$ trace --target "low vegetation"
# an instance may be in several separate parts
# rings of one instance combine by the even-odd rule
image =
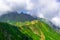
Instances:
[[[0,23],[0,40],[60,40],[60,34],[59,34],[52,28],[47,24],[45,22],[37,20],[36,20],[29,22],[30,21],[23,22],[19,22],[13,23],[15,24],[11,23],[10,24],[4,23]],[[11,25],[13,24],[14,26]]]

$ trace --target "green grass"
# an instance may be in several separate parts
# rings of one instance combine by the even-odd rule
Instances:
[[[30,22],[29,21],[27,26],[26,24],[23,26],[19,26],[24,29],[22,29],[23,31],[21,32],[26,32],[26,34],[27,34],[33,38],[33,40],[43,40],[41,39],[46,40],[60,40],[60,34],[56,33],[57,32],[46,23],[41,21],[38,21],[39,22],[35,23],[37,21],[33,21],[35,24],[33,24]],[[43,34],[43,38],[40,36]],[[17,26],[18,26],[18,25],[17,24]],[[42,34],[41,33],[42,31]],[[35,35],[37,36],[34,36]],[[35,38],[37,39],[34,39]]]
[[[13,26],[9,24],[5,23],[0,23],[0,40],[33,40],[31,37],[26,34],[25,34],[20,31],[21,29],[20,30],[17,26]]]
[[[26,21],[26,22],[17,22],[13,24],[13,23],[7,24],[7,23],[0,23],[0,40],[8,40],[8,38],[12,40],[60,40],[60,34],[57,33],[55,30],[49,26],[50,25],[42,21],[36,20],[30,22],[29,21]],[[14,24],[15,26],[13,26]],[[7,31],[5,32],[5,31]],[[10,24],[11,24],[11,25]],[[6,33],[7,32],[7,33]],[[7,35],[7,36],[6,35]],[[6,36],[6,37],[5,37]]]

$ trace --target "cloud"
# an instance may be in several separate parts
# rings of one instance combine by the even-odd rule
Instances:
[[[35,2],[34,4],[36,4],[34,7],[34,9],[30,11],[36,11],[34,10],[38,11],[35,13],[38,14],[40,15],[41,12],[43,15],[44,13],[45,18],[47,16],[50,16],[50,18],[52,14],[56,14],[54,13],[57,12],[57,9],[58,11],[59,7],[58,3],[54,0],[37,0],[38,3]],[[35,14],[34,12],[33,16]],[[40,13],[38,13],[39,11]],[[38,16],[37,14],[36,17],[37,16]],[[47,14],[48,14],[49,15],[47,15]]]
[[[17,11],[20,12],[23,11],[26,12],[28,14],[32,15],[32,16],[37,16],[37,17],[46,18],[50,20],[53,20],[54,22],[53,23],[57,23],[57,24],[60,24],[60,21],[59,20],[60,20],[60,12],[59,12],[60,11],[60,2],[58,2],[59,0],[0,0],[0,15],[5,14],[5,12],[7,12],[7,11]],[[58,16],[56,17],[56,16]],[[57,22],[57,21],[59,21]],[[59,23],[58,23],[59,22]]]
[[[5,14],[2,12],[13,11],[11,10],[16,11],[23,9],[24,11],[26,4],[26,0],[0,0],[0,15]]]
[[[5,4],[2,0],[0,0],[0,14],[1,12],[10,11],[11,9],[11,8]]]
[[[32,10],[34,7],[34,3],[31,2],[31,0],[29,0],[25,3],[27,4],[26,9],[28,10]]]
[[[52,22],[58,26],[60,27],[60,17],[54,17],[53,19],[52,17]]]
[[[57,0],[36,0],[32,2],[36,5],[34,5],[34,9],[32,10],[31,11],[32,14],[30,15],[34,15],[38,17],[45,18],[46,18],[52,21],[55,25],[60,26],[60,2],[57,2]],[[57,17],[56,18],[56,16],[57,16]]]

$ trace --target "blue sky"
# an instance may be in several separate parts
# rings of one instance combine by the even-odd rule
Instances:
[[[60,0],[0,0],[0,15],[2,15],[6,13],[4,12],[11,11],[19,11],[17,12],[23,11],[28,14],[30,14],[30,15],[39,17],[49,19],[50,20],[55,24],[59,26],[60,26]]]

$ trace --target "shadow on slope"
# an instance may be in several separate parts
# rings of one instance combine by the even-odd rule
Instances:
[[[3,23],[1,21],[0,26],[0,40],[33,40],[31,37],[26,34],[25,34],[20,31],[21,29],[19,31],[18,27],[10,25],[11,24]]]

